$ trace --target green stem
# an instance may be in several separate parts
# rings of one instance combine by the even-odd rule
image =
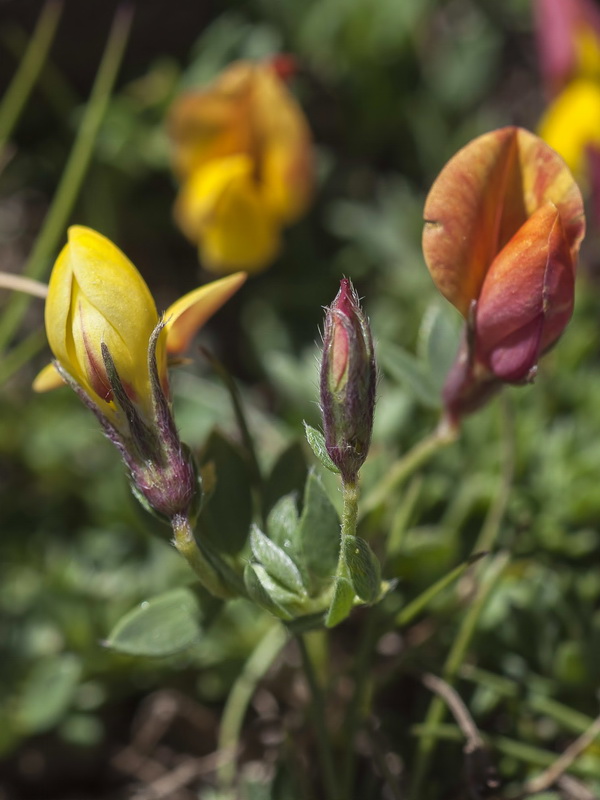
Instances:
[[[364,711],[365,699],[367,695],[367,687],[370,681],[369,667],[373,652],[374,645],[380,630],[377,618],[377,606],[369,610],[364,628],[361,633],[359,646],[353,668],[354,686],[354,691],[347,710],[344,728],[346,739],[346,748],[342,768],[341,797],[347,800],[351,799],[355,770],[355,739]]]
[[[45,275],[53,253],[58,246],[89,165],[97,135],[105,113],[125,48],[132,20],[132,9],[123,7],[116,13],[94,84],[77,136],[53,200],[24,270],[27,277],[39,280]],[[10,299],[0,320],[0,352],[4,352],[25,314],[30,299],[26,295],[14,294]]]
[[[250,702],[260,681],[265,675],[286,643],[287,635],[284,627],[277,623],[267,631],[250,655],[229,694],[224,709],[219,730],[218,749],[222,759],[217,774],[220,789],[225,791],[233,789],[236,773],[236,753],[238,748],[243,722]]]
[[[214,595],[221,598],[228,598],[232,596],[232,592],[227,588],[217,572],[200,550],[195,539],[189,520],[183,515],[177,515],[170,520],[174,535],[173,543],[178,551],[186,560],[205,588]]]
[[[311,698],[309,706],[318,746],[318,752],[327,800],[347,800],[343,795],[339,795],[338,790],[337,777],[335,769],[331,744],[328,734],[326,721],[324,696],[315,674],[314,667],[303,636],[299,633],[296,637],[299,646],[305,675],[311,691]]]
[[[501,553],[491,562],[476,596],[465,616],[446,660],[443,671],[443,678],[447,683],[452,684],[463,661],[476,630],[480,616],[486,602],[507,564],[509,559],[507,554]],[[446,710],[446,704],[442,698],[435,696],[430,703],[423,727],[423,734],[419,741],[416,755],[411,788],[409,795],[410,800],[421,800],[423,780],[428,771],[436,741],[435,731],[442,723]]]
[[[500,483],[495,499],[485,520],[473,552],[487,551],[491,549],[497,537],[500,525],[507,507],[513,482],[515,465],[515,431],[509,402],[505,394],[500,397],[501,422],[502,462],[501,468]]]
[[[412,474],[436,453],[456,440],[458,436],[458,429],[443,422],[430,434],[418,443],[394,464],[381,482],[370,491],[361,503],[361,518],[375,510],[385,503],[389,496],[396,491],[405,481]]]
[[[341,524],[341,532],[342,536],[347,535],[355,536],[358,522],[358,504],[359,492],[358,481],[354,482],[343,482],[342,488],[343,500],[343,506]]]
[[[261,500],[259,511],[262,517],[262,496],[263,484],[262,475],[254,441],[250,431],[238,386],[228,370],[210,351],[201,347],[201,351],[207,359],[223,383],[230,396],[236,419],[250,466],[252,479],[257,495]]]
[[[550,718],[567,729],[578,734],[585,732],[593,724],[593,718],[577,710],[571,708],[553,699],[531,689],[528,681],[525,686],[526,692],[523,696],[523,687],[518,683],[504,676],[489,672],[471,665],[463,665],[460,670],[461,679],[473,682],[479,686],[482,686],[503,697],[515,699],[519,697],[519,702],[533,712]]]
[[[522,741],[518,741],[502,736],[490,736],[482,734],[483,742],[497,752],[516,759],[530,765],[542,767],[547,767],[555,763],[557,756],[555,752],[551,752]],[[432,729],[427,728],[425,724],[412,726],[410,733],[414,736],[422,737],[432,733],[436,739],[460,742],[464,742],[464,734],[457,725],[449,724],[441,724]],[[587,758],[583,757],[570,766],[570,772],[582,778],[597,779],[598,773],[598,759],[592,756]]]
[[[468,569],[477,561],[485,555],[485,553],[479,553],[472,557],[449,572],[429,587],[408,604],[396,615],[395,624],[400,627],[404,627],[412,622],[414,618],[423,611],[436,596],[455,581]]]
[[[63,2],[59,0],[50,0],[44,6],[40,14],[33,34],[18,68],[0,104],[0,154],[3,151],[33,88],[45,61],[56,31],[57,26],[63,9]]]
[[[491,549],[496,541],[507,505],[514,472],[514,431],[508,401],[504,400],[502,406],[502,438],[503,448],[502,469],[497,494],[489,510],[474,549],[474,554]],[[444,666],[443,677],[448,683],[452,684],[461,666],[476,629],[483,606],[507,563],[508,557],[501,554],[490,565],[485,581],[480,587],[477,596],[464,618]],[[434,751],[436,740],[434,734],[426,735],[419,741],[410,795],[411,800],[420,800],[422,783]],[[425,721],[426,732],[441,724],[447,711],[443,699],[437,696],[431,700]]]
[[[352,482],[342,481],[342,491],[343,503],[340,534],[342,543],[344,536],[356,536],[358,520],[358,502],[359,494],[358,481]],[[344,555],[345,551],[344,547],[340,546],[338,561],[334,581],[342,578],[350,580],[349,572]]]

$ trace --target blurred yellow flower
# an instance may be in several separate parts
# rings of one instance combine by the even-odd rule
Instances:
[[[568,84],[547,109],[539,125],[539,135],[562,156],[578,180],[585,178],[588,167],[586,150],[591,147],[600,147],[600,83],[589,79],[579,78]]]
[[[101,413],[115,425],[121,413],[114,396],[114,382],[107,372],[107,352],[128,399],[148,418],[153,416],[151,377],[149,361],[150,340],[159,323],[159,315],[147,285],[130,260],[108,239],[93,229],[73,225],[68,232],[68,242],[60,253],[51,274],[45,310],[45,322],[49,344],[58,365],[83,391]],[[164,323],[156,344],[156,367],[163,390],[168,391],[167,364],[168,354],[179,354],[185,350],[197,330],[244,282],[246,274],[238,273],[197,288],[177,301],[164,313]],[[61,384],[62,380],[54,365],[48,365],[33,382],[35,391],[46,391]]]
[[[538,134],[562,156],[587,195],[591,196],[595,218],[600,220],[600,9],[593,0],[534,0],[533,8],[535,15],[541,75],[548,95],[552,98],[539,124]]]
[[[173,167],[182,184],[175,208],[175,218],[183,233],[199,247],[201,261],[211,272],[224,273],[240,269],[257,272],[270,265],[278,253],[282,228],[298,219],[305,211],[311,199],[313,184],[313,162],[310,130],[302,111],[280,77],[275,64],[241,61],[233,64],[204,90],[186,93],[176,101],[170,112],[169,131],[173,146]]]

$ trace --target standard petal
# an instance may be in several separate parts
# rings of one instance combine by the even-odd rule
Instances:
[[[521,176],[524,207],[528,218],[547,203],[553,203],[559,213],[564,235],[570,250],[573,264],[575,266],[580,246],[585,234],[584,204],[581,192],[571,172],[560,155],[538,136],[523,129],[517,129],[519,172]]]
[[[511,211],[514,218],[514,233],[526,219],[519,192],[513,189],[516,161],[516,128],[505,128],[477,138],[457,153],[446,165],[434,183],[427,198],[424,211],[423,249],[426,262],[435,284],[442,294],[466,317],[472,301],[478,297],[487,269],[500,248],[502,220],[507,194],[511,194]]]
[[[312,197],[314,178],[312,146],[310,130],[303,112],[272,64],[256,66],[253,95],[253,120],[258,148],[260,179],[264,186],[264,196],[273,214],[285,224],[295,221],[304,213]]]
[[[173,146],[173,166],[180,179],[185,180],[197,169],[213,159],[250,151],[252,144],[252,134],[250,108],[254,67],[251,62],[235,62],[221,76],[204,90],[185,93],[175,101],[169,112],[168,130]]]
[[[197,332],[206,322],[241,286],[245,281],[247,277],[246,273],[239,272],[210,283],[190,292],[179,299],[169,307],[165,313],[166,347],[169,354],[178,354],[184,352]]]
[[[423,246],[426,262],[437,288],[466,316],[473,300],[477,300],[487,272],[495,257],[512,238],[531,215],[548,202],[554,203],[561,217],[566,237],[574,260],[584,233],[583,202],[578,188],[563,160],[538,137],[522,129],[510,127],[498,130],[477,138],[460,151],[449,161],[436,180],[426,201]]]
[[[141,347],[146,353],[149,338],[158,321],[158,316],[153,298],[145,282],[136,268],[120,249],[100,233],[81,226],[72,226],[69,230],[69,253],[70,264],[75,280],[86,299],[119,334],[128,348],[137,356]]]

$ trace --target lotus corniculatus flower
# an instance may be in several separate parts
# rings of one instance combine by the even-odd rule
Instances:
[[[286,63],[279,58],[269,62],[238,61],[230,66],[205,89],[184,94],[174,103],[169,116],[169,132],[173,147],[173,168],[182,184],[175,208],[175,219],[184,234],[199,247],[200,259],[206,268],[218,274],[242,269],[256,273],[270,265],[280,249],[282,228],[294,222],[304,213],[311,199],[313,183],[313,162],[310,130],[302,112],[281,76],[287,72],[279,67]]]
[[[159,318],[154,301],[144,280],[128,258],[109,239],[89,228],[74,226],[68,230],[68,242],[61,252],[51,274],[45,311],[46,332],[55,360],[35,379],[34,388],[41,392],[66,382],[95,414],[109,439],[117,446],[131,474],[133,489],[139,499],[164,518],[170,519],[181,514],[193,519],[197,509],[200,491],[193,459],[179,439],[171,413],[167,368],[169,356],[175,357],[184,352],[198,328],[229,299],[245,280],[244,272],[229,276],[196,289],[178,300]]]
[[[576,261],[585,230],[583,203],[580,191],[564,161],[541,139],[524,129],[509,126],[478,137],[461,150],[446,165],[432,186],[424,210],[425,223],[423,246],[425,259],[437,289],[466,317],[465,337],[444,389],[445,409],[450,422],[457,424],[463,414],[475,410],[504,383],[519,384],[533,379],[540,356],[557,342],[573,312]]]

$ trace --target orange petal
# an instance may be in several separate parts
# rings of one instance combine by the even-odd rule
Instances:
[[[33,388],[35,392],[42,393],[47,392],[66,384],[53,364],[49,364],[40,371],[33,382]]]
[[[245,281],[247,277],[246,273],[239,272],[208,284],[190,292],[182,297],[169,307],[165,313],[166,346],[168,354],[179,354],[186,350],[195,334],[216,311],[238,290]]]
[[[479,299],[475,318],[476,357],[502,380],[517,381],[524,379],[537,362],[540,354],[558,339],[572,315],[574,295],[574,267],[558,209],[551,203],[547,203],[528,220],[495,259],[488,272]]]
[[[443,295],[466,316],[472,301],[477,299],[489,268],[495,257],[531,215],[548,201],[554,203],[560,215],[567,241],[574,260],[584,233],[583,202],[578,188],[562,159],[538,137],[520,128],[508,127],[478,137],[457,153],[444,168],[434,183],[426,202],[424,213],[423,251],[434,282]]]
[[[240,61],[234,63],[211,84],[201,91],[190,91],[180,96],[173,104],[169,112],[168,132],[173,144],[173,156],[174,168],[181,179],[185,179],[196,169],[213,159],[250,151],[253,137],[251,122],[250,106],[255,65],[251,62]]]

